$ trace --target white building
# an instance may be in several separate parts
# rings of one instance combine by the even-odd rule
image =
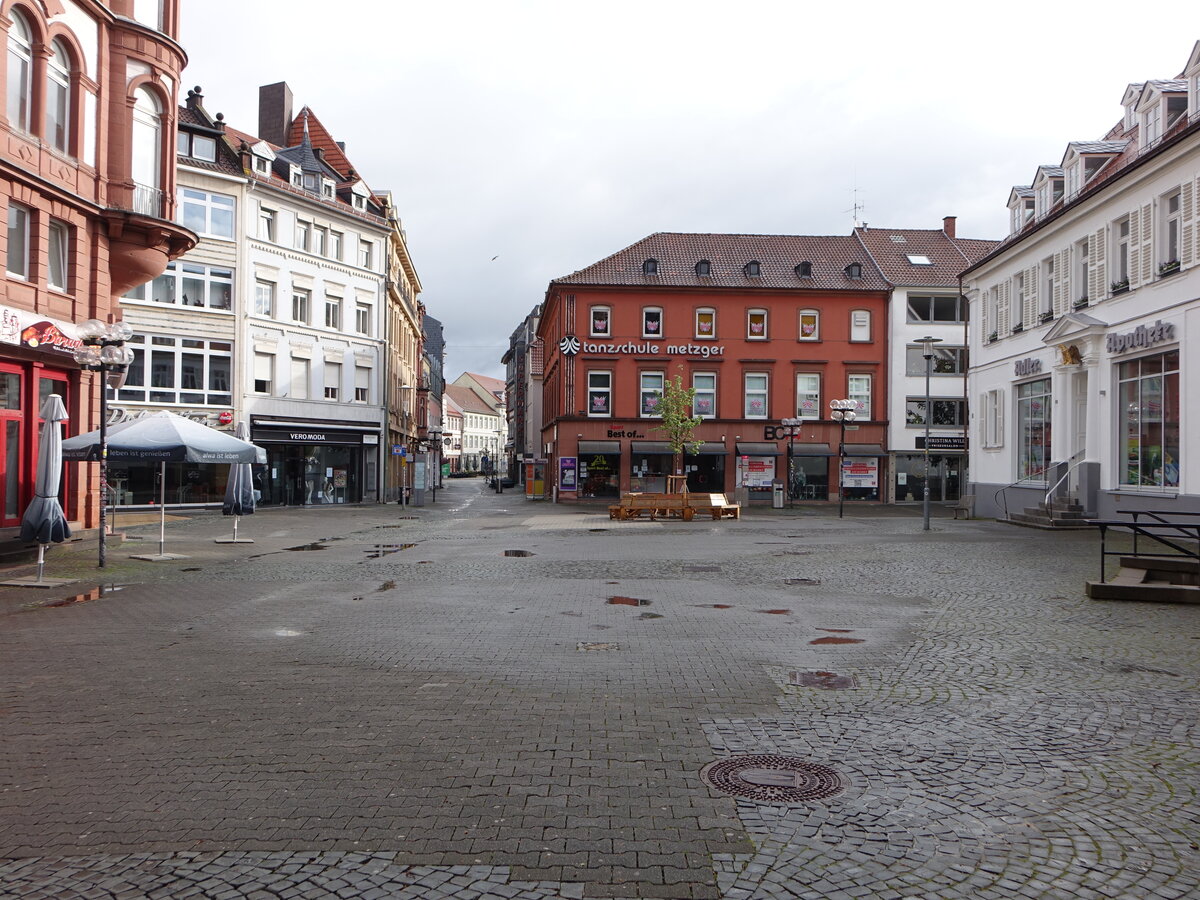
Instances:
[[[459,383],[461,376],[457,382],[446,386],[446,394],[462,413],[462,444],[460,457],[462,470],[490,473],[492,467],[503,451],[505,430],[505,416],[486,401],[479,390]]]
[[[1049,493],[1073,499],[1088,512],[1107,517],[1117,508],[1200,510],[1200,416],[1189,412],[1190,399],[1200,398],[1200,366],[1181,349],[1200,340],[1200,237],[1196,207],[1200,183],[1200,46],[1197,42],[1180,77],[1130,85],[1123,96],[1123,116],[1100,140],[1069,143],[1060,164],[1040,166],[1031,185],[1015,187],[1009,197],[1013,233],[994,251],[964,273],[964,291],[970,308],[970,477],[979,515],[1002,515],[1035,505]]]

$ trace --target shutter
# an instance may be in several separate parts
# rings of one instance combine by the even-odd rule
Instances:
[[[989,302],[990,293],[986,288],[979,291],[979,320],[981,328],[980,339],[981,344],[986,342],[991,329]]]
[[[1025,291],[1023,320],[1027,328],[1038,323],[1037,288],[1039,268],[1036,264],[1026,269],[1024,275],[1024,285]]]
[[[997,319],[998,319],[996,331],[1000,337],[1008,334],[1010,321],[1009,308],[1011,282],[1005,281],[999,287],[999,295]]]
[[[1067,289],[1070,254],[1068,250],[1064,250],[1055,255],[1054,295],[1053,302],[1053,309],[1056,316],[1065,314],[1068,304],[1066,298],[1068,293]]]
[[[1141,236],[1140,217],[1138,211],[1134,210],[1128,214],[1130,232],[1128,246],[1129,259],[1128,266],[1130,284],[1131,288],[1140,285]]]
[[[1005,441],[1004,421],[1005,417],[1005,393],[1003,389],[995,389],[996,424],[995,441],[994,446],[1003,448]]]
[[[1180,256],[1181,268],[1190,266],[1195,258],[1194,252],[1195,212],[1195,190],[1193,181],[1188,180],[1181,187],[1181,247]]]
[[[979,403],[977,408],[982,412],[979,418],[980,429],[979,434],[981,446],[988,448],[991,444],[989,431],[990,417],[990,410],[988,404],[988,393],[985,392],[979,395]]]
[[[1089,237],[1089,286],[1088,295],[1094,302],[1108,295],[1108,286],[1105,279],[1106,269],[1106,228],[1101,228]]]
[[[1147,203],[1141,208],[1141,263],[1140,267],[1141,283],[1146,284],[1151,283],[1153,279],[1153,261],[1152,240],[1153,230],[1152,226],[1153,204]]]

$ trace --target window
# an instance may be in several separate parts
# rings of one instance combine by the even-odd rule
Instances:
[[[1064,191],[1064,179],[1060,177],[1050,179],[1051,199],[1051,204],[1055,203],[1062,198]]]
[[[982,324],[990,332],[986,336],[987,341],[998,337],[999,327],[999,288],[994,286],[987,291],[986,296],[985,318]]]
[[[611,417],[611,406],[612,373],[607,371],[588,371],[588,383],[587,415],[593,417]]]
[[[1017,428],[1020,445],[1018,449],[1017,478],[1022,479],[1044,473],[1048,463],[1051,444],[1051,422],[1050,417],[1051,379],[1043,379],[1017,385]]]
[[[962,347],[935,345],[931,348],[933,353],[930,363],[930,374],[936,376],[960,376],[966,374],[966,350]],[[908,345],[906,349],[906,376],[924,376],[926,371],[926,363],[921,345]]]
[[[371,335],[371,307],[366,304],[357,304],[355,311],[355,329],[357,333],[364,335]]]
[[[716,337],[715,324],[715,309],[711,308],[701,308],[696,310],[695,317],[695,326],[694,333],[696,338],[701,339],[712,339]]]
[[[1181,193],[1178,189],[1165,198],[1163,205],[1164,213],[1164,239],[1162,243],[1162,256],[1160,260],[1160,268],[1177,268],[1180,260],[1181,208]]]
[[[190,188],[184,188],[180,190],[182,207],[182,225],[202,235],[230,238],[234,237],[234,222],[235,200],[232,196],[211,193]]]
[[[1013,280],[1013,299],[1011,315],[1012,331],[1017,332],[1023,330],[1024,322],[1025,287],[1025,276],[1023,272],[1017,274]]]
[[[744,275],[749,278],[757,278],[761,277],[761,264],[757,261],[751,261],[744,266]]]
[[[611,311],[609,307],[605,306],[596,306],[590,308],[590,336],[605,337],[610,336],[611,332]]]
[[[69,228],[64,222],[53,220],[49,224],[48,267],[48,287],[65,293],[68,288],[70,237]]]
[[[768,377],[766,373],[747,373],[744,377],[744,418],[763,419],[768,417],[769,408],[768,399]]]
[[[342,303],[339,298],[327,297],[325,301],[325,313],[324,318],[326,327],[335,330],[341,330],[341,311]]]
[[[869,310],[861,310],[852,310],[850,314],[851,323],[850,332],[850,342],[871,342],[871,314]]]
[[[296,223],[294,247],[298,250],[308,251],[310,246],[311,223],[297,219]]]
[[[197,307],[231,311],[232,305],[233,271],[177,261],[168,264],[162,275],[156,277],[150,285],[150,300],[156,303]],[[125,299],[146,300],[146,285],[140,285],[125,295]]]
[[[848,399],[855,402],[855,409],[859,418],[866,420],[871,420],[871,375],[849,375],[847,383],[848,389]]]
[[[309,359],[292,357],[291,362],[291,377],[288,395],[290,399],[303,400],[309,398],[309,391],[311,364]]]
[[[354,194],[351,198],[353,208],[360,211],[366,211],[367,207],[367,201],[365,197]]]
[[[696,275],[700,277],[711,277],[711,262],[707,260],[702,260],[696,263],[695,269]]]
[[[334,183],[326,178],[322,180],[321,192],[323,197],[329,199],[334,199]]]
[[[269,177],[271,173],[272,168],[270,160],[264,157],[253,156],[253,171],[257,174],[262,176]]]
[[[1143,145],[1149,145],[1160,137],[1162,132],[1161,127],[1161,104],[1156,103],[1143,114],[1143,120],[1144,138]]]
[[[355,393],[354,398],[355,402],[364,403],[370,403],[370,392],[371,370],[369,367],[361,366],[355,366]]]
[[[962,323],[964,306],[960,296],[922,295],[909,295],[907,299],[907,321],[911,323]]]
[[[314,226],[312,233],[312,252],[318,255],[325,256],[327,252],[328,240],[328,229],[321,226]]]
[[[1075,244],[1075,275],[1076,281],[1074,289],[1076,304],[1085,303],[1089,299],[1088,290],[1089,261],[1088,256],[1088,241],[1084,239]]]
[[[264,207],[260,206],[258,220],[258,237],[263,240],[273,242],[276,240],[276,219],[277,215],[275,211]]]
[[[331,231],[329,237],[329,258],[340,261],[342,260],[343,235],[341,232]]]
[[[934,427],[963,427],[965,423],[966,405],[964,400],[959,398],[949,399],[931,398],[932,416],[928,424]],[[924,427],[926,423],[926,403],[924,398],[908,397],[906,403],[906,425],[910,427]]]
[[[232,401],[231,384],[232,358],[232,343],[162,336],[148,336],[138,335],[128,342],[136,357],[128,370],[125,383],[118,392],[118,399],[125,401],[194,405],[230,405]],[[150,380],[145,383],[148,371]]]
[[[981,425],[981,435],[983,446],[987,448],[998,448],[1004,446],[1004,393],[1002,389],[994,389],[986,392],[982,397],[981,407],[983,411],[983,419]]]
[[[289,166],[290,176],[290,184],[295,187],[300,188],[303,184],[303,173],[299,166],[293,165]]]
[[[820,339],[819,328],[819,311],[812,309],[799,310],[799,332],[798,339],[802,341],[815,341]]]
[[[216,162],[217,148],[216,139],[209,136],[191,134],[187,132],[179,131],[177,138],[177,152],[181,155],[204,161]]]
[[[271,354],[255,352],[254,357],[254,392],[261,394],[270,394],[272,390],[275,357]]]
[[[795,268],[795,272],[798,278],[805,279],[810,279],[812,276],[812,266],[811,262],[805,261],[798,264]]]
[[[858,280],[862,278],[862,267],[860,263],[851,263],[845,267],[845,272],[847,277],[853,280]]]
[[[646,259],[642,265],[643,275],[650,276],[654,276],[658,274],[658,262],[654,259]]]
[[[69,152],[71,101],[71,59],[62,41],[54,40],[51,45],[51,55],[47,63],[47,84],[45,137],[54,149],[64,153]]]
[[[274,304],[276,288],[275,283],[258,280],[255,287],[255,303],[254,312],[259,315],[270,317],[274,315]]]
[[[695,392],[692,407],[692,415],[703,418],[712,418],[716,416],[716,373],[693,373],[692,380],[692,386]]]
[[[747,339],[756,340],[764,340],[768,337],[767,324],[767,311],[763,309],[752,309],[747,311]]]
[[[302,289],[293,289],[292,298],[292,321],[308,324],[310,320],[310,304],[311,296],[310,291]]]
[[[342,364],[338,363],[326,361],[324,367],[324,398],[328,400],[336,400],[339,398],[341,379]]]
[[[662,337],[662,309],[657,307],[647,307],[642,310],[643,319],[642,332],[643,337]]]
[[[32,91],[32,32],[23,14],[14,9],[10,14],[11,22],[8,39],[7,92],[7,115],[9,124],[24,131],[31,131]]]
[[[911,265],[931,266],[932,262],[927,255],[909,254],[906,256]]]
[[[1121,436],[1121,446],[1124,457],[1120,464],[1120,484],[1147,487],[1177,487],[1179,483],[1180,455],[1179,374],[1179,352],[1175,350],[1121,363],[1118,369],[1119,397],[1119,416],[1124,432]]]
[[[640,376],[640,400],[639,404],[640,416],[645,417],[654,417],[658,415],[657,410],[658,402],[663,393],[664,375],[658,372],[642,372]]]
[[[135,102],[131,126],[131,178],[142,190],[144,197],[135,196],[135,205],[139,211],[145,210],[156,215],[161,215],[161,203],[157,192],[161,185],[161,104],[155,95],[144,87],[135,91]],[[187,223],[186,216],[183,224],[195,231],[200,231]]]
[[[359,255],[358,259],[360,267],[368,269],[372,269],[373,257],[373,242],[365,240],[360,240],[359,247]]]
[[[1113,239],[1112,243],[1114,256],[1112,264],[1113,274],[1113,290],[1120,290],[1129,286],[1130,234],[1130,220],[1127,215],[1113,225]]]
[[[796,418],[820,420],[821,416],[820,389],[820,376],[816,374],[797,374],[796,379]]]
[[[10,202],[8,210],[7,253],[7,271],[10,276],[28,280],[30,273],[30,248],[29,244],[31,211],[23,206]]]

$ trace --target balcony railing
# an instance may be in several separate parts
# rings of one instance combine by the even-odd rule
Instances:
[[[132,196],[131,210],[137,214],[161,218],[165,218],[165,196],[164,192],[155,188],[140,184],[135,184],[133,189]]]

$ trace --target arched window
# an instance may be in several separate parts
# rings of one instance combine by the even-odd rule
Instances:
[[[136,90],[132,126],[132,139],[131,172],[136,191],[135,204],[137,211],[153,215],[161,215],[161,205],[158,201],[158,194],[161,184],[161,104],[152,92],[143,87]]]
[[[658,275],[658,262],[654,259],[646,259],[643,264],[643,274],[649,276]]]
[[[805,261],[798,264],[795,269],[798,278],[805,279],[812,277],[812,266],[811,262]]]
[[[10,125],[28,132],[31,126],[32,92],[32,31],[24,16],[15,9],[10,13],[11,21],[8,39],[7,96],[7,115]]]
[[[702,260],[696,263],[695,269],[696,275],[702,277],[707,277],[711,276],[711,263],[707,260]]]
[[[71,59],[62,41],[54,40],[51,46],[51,54],[47,67],[46,119],[45,137],[55,149],[64,152],[69,152],[71,100]]]

